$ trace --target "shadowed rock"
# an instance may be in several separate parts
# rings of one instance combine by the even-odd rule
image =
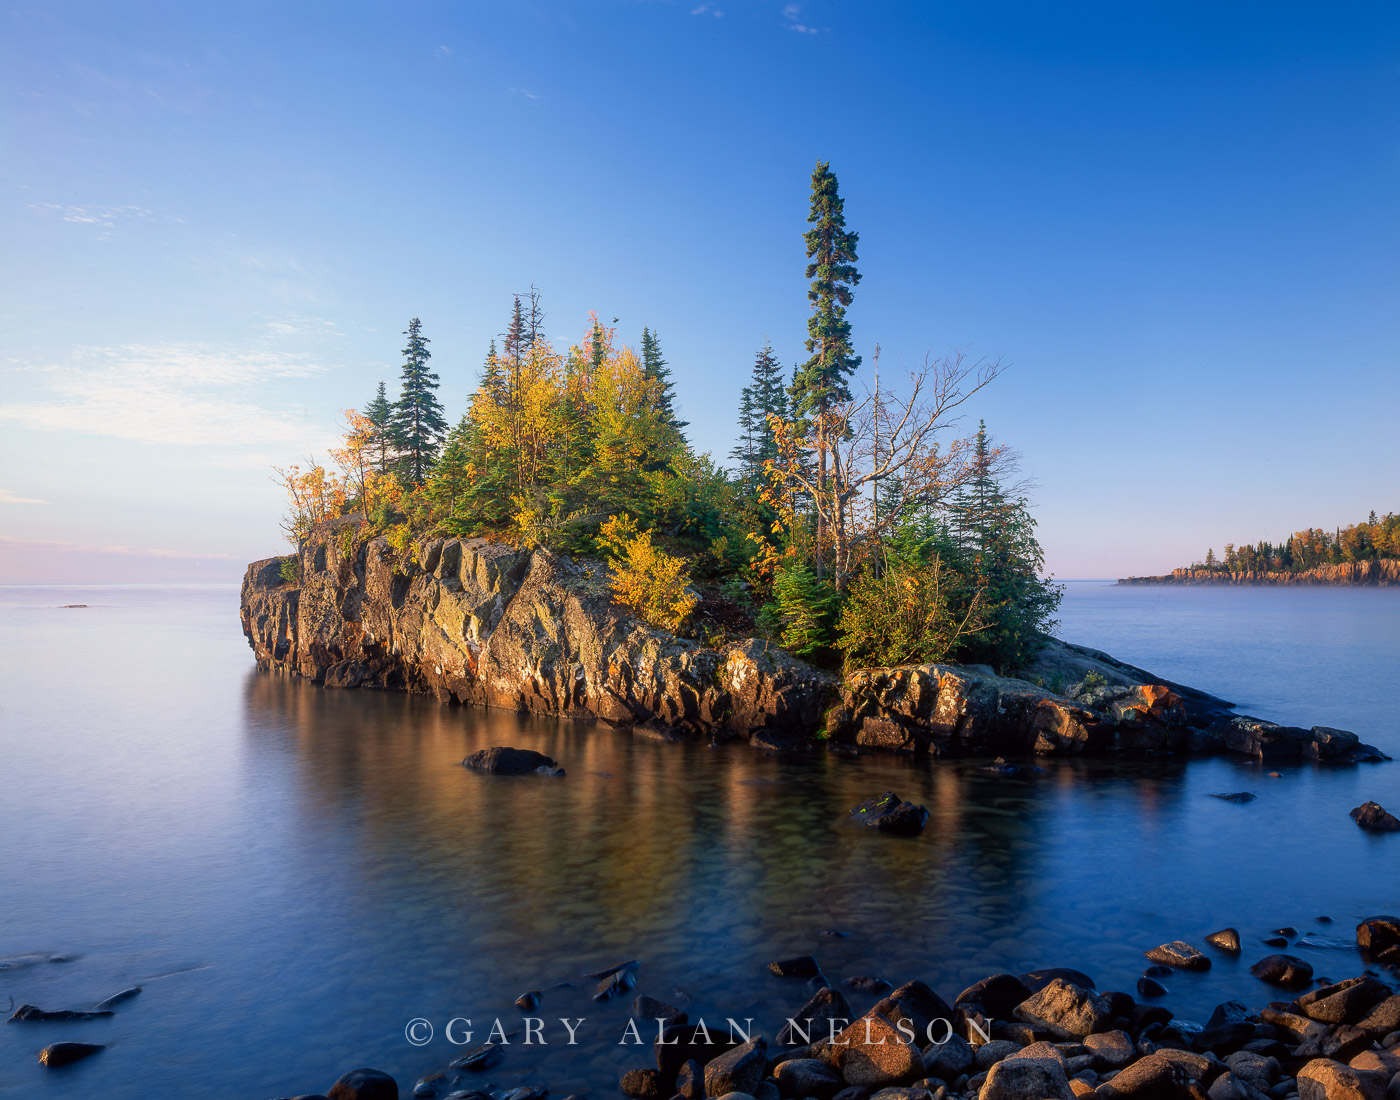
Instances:
[[[562,776],[566,773],[552,758],[536,751],[503,746],[495,746],[469,754],[462,762],[462,767],[502,775],[515,775],[534,774]]]
[[[1350,811],[1350,815],[1358,826],[1369,831],[1382,832],[1391,832],[1400,831],[1400,820],[1374,801],[1368,801]]]
[[[883,795],[863,801],[850,811],[851,820],[883,832],[903,836],[913,836],[921,832],[928,820],[928,812],[925,807],[901,800],[893,791],[886,791]]]

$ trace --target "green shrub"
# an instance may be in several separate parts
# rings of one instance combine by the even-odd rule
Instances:
[[[849,667],[877,667],[943,661],[954,654],[962,642],[983,628],[980,593],[960,574],[946,567],[937,555],[924,564],[893,563],[882,572],[867,570],[852,584],[838,622],[839,643]]]
[[[776,571],[773,583],[773,600],[761,610],[757,624],[791,653],[806,657],[831,648],[833,641],[833,626],[839,598],[828,581],[817,579],[810,565],[804,560],[788,560]]]
[[[279,567],[279,574],[283,584],[299,584],[300,562],[299,556],[294,555],[283,559]]]

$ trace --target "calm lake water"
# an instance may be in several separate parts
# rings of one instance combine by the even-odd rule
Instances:
[[[802,984],[768,976],[768,960],[812,952],[835,982],[856,974],[925,979],[948,998],[987,973],[1059,964],[1088,971],[1103,989],[1133,989],[1146,947],[1236,924],[1247,944],[1243,959],[1170,980],[1169,1008],[1197,1020],[1228,996],[1262,1004],[1273,995],[1246,972],[1265,932],[1287,923],[1321,939],[1293,949],[1333,978],[1360,970],[1354,950],[1327,944],[1369,913],[1400,909],[1400,837],[1363,834],[1346,813],[1367,797],[1400,808],[1400,765],[1284,768],[1280,779],[1247,762],[1046,763],[1044,775],[1007,780],[965,763],[765,757],[744,746],[671,745],[603,728],[440,706],[428,699],[325,689],[256,673],[238,626],[236,588],[0,588],[0,956],[53,953],[70,959],[0,971],[0,1001],[79,1009],[134,983],[145,991],[107,1020],[0,1026],[0,1096],[261,1098],[325,1090],[342,1071],[365,1064],[395,1073],[402,1088],[461,1053],[441,1033],[452,1016],[472,1017],[480,1041],[494,1016],[520,1023],[514,997],[543,988],[542,1017],[585,1017],[573,1049],[556,1021],[545,1032],[550,1048],[515,1046],[486,1080],[613,1096],[620,1070],[650,1063],[651,1050],[617,1045],[631,1000],[592,1005],[585,987],[550,988],[610,963],[640,958],[639,989],[710,1017],[753,1017],[768,1035],[806,999]],[[1342,725],[1400,757],[1400,591],[1121,588],[1071,583],[1060,633],[1280,721]],[[931,825],[914,841],[868,835],[842,820],[852,804],[888,788],[930,807]],[[568,768],[564,779],[486,777],[458,767],[465,753],[497,742],[543,750]],[[34,1053],[63,1037],[110,1044],[102,1054],[67,1070],[43,1071]],[[403,1030],[415,1016],[432,1021],[437,1038],[415,1050]],[[1240,789],[1259,795],[1245,806],[1209,797]]]

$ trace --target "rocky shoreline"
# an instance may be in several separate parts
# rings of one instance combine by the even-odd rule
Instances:
[[[1400,560],[1373,560],[1360,562],[1318,566],[1304,571],[1232,571],[1178,568],[1168,575],[1121,578],[1116,583],[1120,585],[1203,585],[1319,586],[1370,587],[1400,587]]]
[[[292,557],[263,559],[248,566],[241,592],[241,622],[260,668],[337,688],[365,687],[435,694],[438,699],[714,739],[742,738],[768,752],[820,747],[845,753],[894,752],[916,755],[1138,753],[1236,753],[1261,760],[1351,762],[1388,759],[1346,730],[1284,726],[1235,713],[1230,702],[1160,678],[1098,651],[1049,639],[1031,666],[1005,677],[984,666],[937,664],[859,671],[842,680],[755,638],[711,649],[647,625],[610,599],[604,565],[473,539],[433,539],[397,555],[382,536],[367,537],[357,518],[349,517],[319,526]]]
[[[1255,1009],[1235,1000],[1223,1001],[1204,1021],[1179,1018],[1160,1003],[1164,982],[1180,971],[1209,971],[1213,960],[1239,957],[1240,935],[1234,928],[1204,936],[1205,950],[1179,940],[1143,951],[1147,965],[1134,993],[1098,990],[1089,974],[1050,966],[1019,975],[1001,973],[982,978],[949,1001],[920,979],[894,987],[878,977],[854,976],[833,984],[812,955],[774,961],[767,969],[787,987],[788,1010],[776,1009],[769,1019],[785,1021],[769,1038],[750,1013],[698,1013],[644,994],[635,997],[620,1033],[652,1051],[649,1063],[623,1072],[616,1088],[630,1100],[1139,1100],[1398,1100],[1400,1090],[1400,918],[1377,915],[1358,924],[1355,944],[1365,971],[1344,981],[1315,976],[1309,963],[1288,954],[1266,955],[1249,968],[1259,981],[1283,995]],[[544,1082],[503,1088],[488,1079],[491,1071],[523,1050],[522,1033],[549,1045],[538,990],[515,1001],[526,1014],[508,1027],[498,1017],[489,1040],[415,1082],[410,1095],[425,1100],[545,1100],[551,1092]],[[325,1095],[332,1100],[399,1100],[398,1082],[380,1070],[358,1069],[341,1076]],[[582,976],[594,1002],[607,1003],[640,988],[641,962],[632,960]],[[561,1019],[572,1041],[585,1021]],[[1300,940],[1298,929],[1284,928],[1277,935]]]

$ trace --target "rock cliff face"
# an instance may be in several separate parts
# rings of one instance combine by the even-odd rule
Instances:
[[[250,564],[242,588],[241,619],[260,668],[304,677],[331,687],[365,687],[433,693],[442,700],[714,736],[741,735],[764,747],[790,747],[820,737],[855,750],[925,753],[984,752],[1230,751],[1271,758],[1349,760],[1381,755],[1342,730],[1286,728],[1232,714],[1228,702],[1161,680],[1099,652],[1051,640],[1022,679],[1001,678],[985,667],[929,665],[855,672],[844,683],[756,639],[712,650],[648,626],[611,600],[603,567],[475,539],[440,539],[419,545],[416,558],[404,561],[382,537],[361,538],[356,520],[321,525],[299,549],[299,585],[283,581],[284,557]]]
[[[1180,584],[1328,586],[1387,587],[1400,586],[1400,560],[1382,560],[1318,566],[1306,571],[1292,572],[1257,571],[1230,573],[1200,569],[1176,569],[1171,575],[1122,578],[1117,583],[1121,585],[1157,585]]]

